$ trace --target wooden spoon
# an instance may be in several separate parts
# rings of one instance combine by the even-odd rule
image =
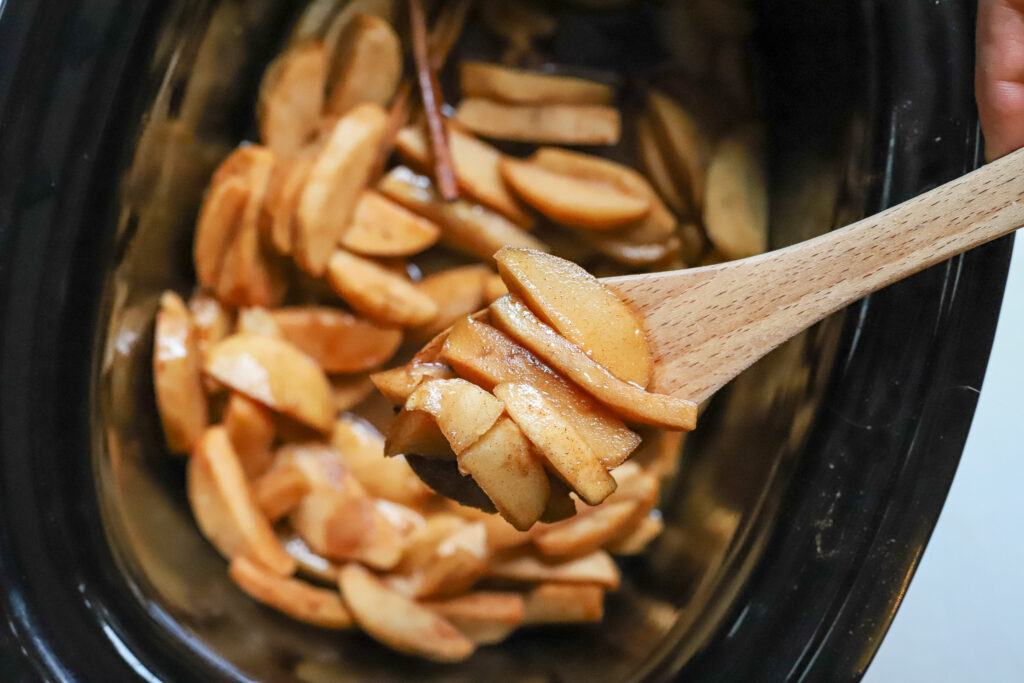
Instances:
[[[733,262],[684,270],[603,279],[643,317],[655,363],[651,390],[701,403],[746,368],[785,341],[839,309],[897,281],[958,254],[1024,227],[1024,149],[889,209],[845,227],[786,248]]]
[[[729,263],[675,271],[603,279],[642,316],[655,362],[651,390],[700,403],[757,360],[788,339],[841,308],[896,281],[1024,226],[1024,149],[880,213],[824,235],[786,248]],[[472,505],[479,503],[456,491],[457,501]],[[453,461],[447,476],[462,480]],[[424,347],[429,350],[444,341],[443,334]],[[417,457],[409,461],[418,470]]]

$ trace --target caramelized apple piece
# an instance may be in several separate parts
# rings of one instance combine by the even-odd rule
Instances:
[[[518,530],[527,530],[540,518],[546,507],[550,492],[548,477],[541,460],[520,428],[510,419],[503,416],[482,436],[458,456],[459,470],[470,475],[489,497],[501,515]]]
[[[222,427],[211,427],[205,431],[189,460],[187,476],[188,497],[198,525],[204,536],[228,559],[244,554],[275,573],[285,577],[295,571],[295,562],[281,547],[269,523],[257,506],[244,473],[232,448],[226,430]]]
[[[484,260],[490,259],[494,253],[504,246],[516,246],[546,251],[545,245],[499,213],[462,199],[447,203],[437,193],[428,178],[414,173],[406,167],[395,167],[379,182],[378,189],[393,200],[438,224],[441,229],[441,242],[449,247]]]
[[[223,423],[233,447],[248,478],[252,479],[261,475],[269,468],[272,462],[271,448],[275,435],[272,417],[268,409],[239,393],[233,391],[224,412]]]
[[[518,104],[584,104],[605,105],[613,103],[614,91],[610,86],[601,83],[580,78],[533,72],[487,63],[465,61],[459,64],[461,90],[464,97],[478,97]]]
[[[315,362],[297,348],[285,341],[258,335],[232,335],[211,348],[204,367],[205,372],[216,380],[253,399],[304,424],[326,433],[330,431],[333,420],[333,412],[330,386],[322,371]]]
[[[488,304],[492,302],[508,293],[507,287],[504,283],[500,275],[489,274],[484,283],[485,300]]]
[[[200,291],[192,295],[188,302],[188,307],[196,335],[198,350],[204,359],[208,349],[231,333],[234,323],[232,312],[218,301],[215,297]]]
[[[609,501],[593,509],[583,511],[572,518],[559,523],[543,531],[534,539],[534,543],[544,555],[554,557],[576,556],[590,552],[599,548],[607,542],[621,535],[626,528],[637,516],[638,502],[630,500]]]
[[[438,310],[433,300],[417,290],[411,282],[380,264],[339,249],[331,257],[328,266],[328,281],[337,294],[359,312],[386,323],[415,326],[429,323],[437,316]]]
[[[379,17],[366,14],[359,14],[352,18],[339,37],[331,70],[330,93],[326,108],[327,115],[342,115],[358,104],[367,103],[386,105],[396,91],[402,72],[402,48],[398,37],[389,23]]]
[[[287,463],[273,469],[259,477],[252,484],[253,494],[260,509],[269,521],[275,522],[295,509],[310,490],[310,484],[304,472],[297,466],[291,463]]]
[[[355,107],[342,117],[333,128],[306,180],[297,208],[297,222],[293,240],[292,251],[299,266],[313,275],[322,275],[333,248],[341,238],[349,224],[359,195],[367,181],[381,145],[387,122],[387,113],[377,104],[362,104]]]
[[[308,306],[275,309],[271,314],[284,338],[312,358],[328,373],[346,373],[364,371],[380,365],[391,358],[401,343],[402,335],[399,329],[388,327],[363,319],[341,310],[327,307]]]
[[[633,555],[642,553],[651,542],[660,535],[664,528],[660,512],[652,510],[648,515],[639,520],[634,528],[625,535],[607,542],[604,547],[607,551],[617,555]]]
[[[261,140],[276,154],[287,156],[293,155],[314,139],[319,131],[320,116],[323,109],[327,61],[326,51],[320,42],[310,42],[288,50],[272,62],[265,73],[260,89],[258,107],[258,115]]]
[[[154,387],[158,409],[168,447],[172,452],[189,453],[201,436],[208,423],[208,407],[201,380],[202,361],[198,346],[198,335],[188,311],[178,295],[169,291],[161,296],[160,309],[156,317],[153,363]]]
[[[681,217],[690,217],[693,213],[693,207],[689,198],[689,185],[680,187],[672,175],[659,140],[656,138],[650,117],[645,114],[637,118],[637,142],[642,163],[647,176],[662,198],[675,213]]]
[[[455,174],[460,188],[465,194],[497,211],[524,229],[532,229],[534,221],[517,197],[510,192],[499,170],[499,163],[503,156],[498,150],[454,125],[447,125],[448,139]],[[412,164],[420,168],[429,168],[433,161],[429,142],[422,125],[405,127],[396,137],[396,146],[400,154]]]
[[[494,391],[512,418],[552,469],[590,505],[597,505],[615,490],[616,484],[596,454],[578,432],[552,405],[539,390],[529,385],[509,383],[496,386]]]
[[[742,258],[762,253],[767,250],[768,220],[768,201],[765,175],[756,140],[749,134],[738,134],[725,139],[716,148],[708,172],[704,219],[709,237],[717,250],[728,260]]]
[[[610,590],[618,589],[621,577],[618,569],[611,557],[602,549],[581,557],[559,562],[539,558],[531,548],[517,548],[501,554],[492,559],[488,566],[487,575],[496,578],[529,582],[552,582],[576,584],[594,584]]]
[[[350,410],[364,401],[373,393],[374,385],[367,374],[361,373],[350,375],[336,375],[329,378],[331,386],[335,411],[342,412]]]
[[[449,443],[454,453],[458,455],[474,443],[493,426],[504,411],[501,402],[485,390],[463,379],[435,379],[424,382],[407,399],[404,407],[405,411],[418,411],[429,414],[436,420],[438,427]]]
[[[212,290],[216,288],[222,269],[226,252],[237,231],[250,196],[249,186],[244,177],[228,175],[221,179],[217,173],[206,192],[197,222],[194,244],[194,260],[197,279],[202,286]],[[233,154],[241,154],[240,150]]]
[[[493,303],[489,309],[496,325],[593,396],[626,419],[668,429],[692,430],[696,425],[697,407],[693,402],[647,391],[637,385],[620,380],[594,361],[578,346],[574,345],[538,319],[520,300],[510,295]]]
[[[461,524],[461,525],[439,539],[430,551],[422,554],[422,560],[419,564],[405,563],[407,575],[395,577],[395,586],[416,598],[426,598],[458,594],[466,591],[481,577],[485,569],[488,552],[486,530],[482,523]]]
[[[393,406],[402,406],[414,390],[425,381],[432,379],[452,379],[456,377],[455,373],[447,366],[441,363],[419,362],[413,361],[405,365],[389,370],[373,374],[370,379],[377,388]]]
[[[236,334],[254,334],[283,339],[282,333],[268,309],[256,306],[239,309],[235,331]]]
[[[514,190],[529,204],[548,217],[563,224],[593,230],[604,230],[635,221],[648,214],[652,206],[649,199],[626,193],[609,184],[580,179],[574,176],[553,172],[534,162],[505,159],[501,162],[502,175]]]
[[[340,571],[340,565],[315,553],[295,531],[289,528],[287,530],[279,532],[279,538],[285,550],[298,564],[297,573],[320,583],[337,585],[338,578]]]
[[[502,641],[523,622],[525,617],[524,599],[519,593],[477,591],[444,600],[432,600],[421,604],[449,621],[461,632],[476,644],[492,644]]]
[[[579,346],[595,361],[621,380],[646,387],[651,377],[653,362],[641,321],[620,298],[598,280],[576,264],[544,253],[520,249],[505,248],[495,255],[499,271],[509,291],[522,299],[536,315],[571,342]]]
[[[337,420],[330,441],[341,455],[354,476],[372,496],[412,506],[419,505],[431,492],[416,476],[402,456],[386,458],[384,454],[384,437],[368,422],[354,416],[344,416]]]
[[[574,585],[559,583],[544,583],[535,587],[524,598],[524,623],[531,624],[598,622],[603,618],[603,601],[604,591],[600,585]]]
[[[279,254],[288,255],[292,253],[293,245],[298,229],[297,213],[304,188],[318,156],[308,152],[291,160],[287,164],[280,186],[264,204],[264,211],[261,217],[262,225],[268,226],[271,245]]]
[[[342,237],[341,246],[353,252],[366,256],[386,257],[409,256],[420,252],[432,246],[439,238],[440,230],[436,224],[411,212],[400,205],[371,190],[364,190],[360,195],[351,224]]]
[[[639,444],[640,438],[606,408],[597,403],[581,389],[552,370],[531,353],[491,326],[473,319],[463,319],[452,328],[443,347],[442,357],[461,375],[487,389],[504,382],[521,382],[538,388],[559,413],[568,421],[599,456],[606,467],[615,467],[622,463]]]
[[[478,311],[486,305],[484,288],[485,280],[491,273],[490,269],[482,265],[471,265],[444,270],[429,276],[415,285],[417,289],[432,299],[437,306],[439,313],[431,324],[415,329],[414,338],[423,341],[431,339],[445,330],[461,318]]]
[[[621,122],[618,110],[612,107],[597,105],[546,104],[534,105],[505,104],[482,98],[464,98],[461,103],[456,114],[456,121],[468,129],[481,136],[495,139],[544,144],[587,145],[613,145],[618,143],[621,132]]]
[[[343,598],[358,625],[376,639],[398,651],[442,662],[460,661],[472,654],[475,645],[447,621],[426,607],[420,605],[389,588],[364,568],[356,564],[348,564],[341,570],[339,584]]]
[[[403,410],[397,414],[388,430],[385,442],[385,456],[389,457],[414,455],[429,459],[454,460],[456,456],[433,416],[423,412]]]
[[[315,587],[298,579],[281,577],[240,556],[233,559],[229,567],[230,578],[246,593],[258,601],[298,620],[324,628],[343,629],[352,626],[352,619],[338,592]]]
[[[708,152],[706,142],[694,117],[672,99],[660,93],[652,92],[647,99],[647,113],[650,118],[653,134],[676,187],[685,188],[689,207],[696,211],[703,205],[705,188],[705,177]]]

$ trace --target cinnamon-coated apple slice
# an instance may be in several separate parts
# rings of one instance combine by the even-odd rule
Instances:
[[[496,578],[527,582],[552,582],[576,584],[594,584],[610,590],[618,589],[621,581],[621,576],[617,566],[608,553],[602,550],[598,550],[583,556],[566,560],[552,560],[538,557],[534,549],[527,547],[518,547],[504,552],[494,557],[488,564],[487,575]]]
[[[471,97],[462,100],[455,117],[457,122],[477,134],[488,138],[542,144],[589,145],[613,145],[618,143],[621,135],[621,119],[619,111],[613,107],[601,105],[559,104],[509,104],[483,98]]]
[[[190,314],[181,298],[169,290],[162,295],[156,319],[153,362],[154,386],[158,409],[168,447],[172,452],[189,453],[201,436],[208,423],[208,406],[201,379],[202,360],[198,344],[198,335]]]
[[[472,445],[492,427],[504,411],[502,403],[487,391],[463,379],[434,379],[425,382],[415,389],[404,404],[404,411],[419,411],[432,416],[457,456]]]
[[[372,190],[364,190],[359,197],[351,223],[341,238],[341,246],[360,255],[374,257],[387,257],[410,256],[425,250],[434,244],[440,236],[440,229],[435,223],[410,211],[397,203]]]
[[[768,247],[768,200],[765,173],[756,134],[746,131],[723,139],[714,151],[707,173],[707,187],[704,209],[704,220],[709,238],[719,252],[728,260],[743,258],[766,252]]]
[[[304,472],[295,463],[285,463],[270,470],[252,482],[253,494],[260,509],[270,522],[274,522],[293,511],[310,490],[310,483]]]
[[[383,106],[392,98],[402,74],[402,49],[400,40],[389,22],[370,14],[358,14],[352,18],[342,31],[336,43],[330,70],[328,87],[329,97],[324,111],[329,115],[343,115],[357,105],[368,102]]]
[[[238,392],[232,392],[224,411],[223,423],[244,470],[250,479],[260,476],[268,470],[272,462],[271,448],[275,437],[275,428],[271,413],[266,407]]]
[[[581,555],[599,548],[622,533],[637,516],[638,502],[631,500],[609,501],[592,509],[585,509],[572,518],[556,524],[542,531],[534,540],[536,547],[545,555],[551,557],[569,557]]]
[[[322,44],[314,41],[289,49],[271,63],[267,69],[261,84],[257,109],[261,139],[274,153],[286,156],[295,154],[317,136],[324,103],[324,93],[327,68],[327,55]]]
[[[434,320],[438,313],[438,307],[430,297],[418,290],[409,280],[377,263],[338,248],[330,258],[328,265],[328,281],[337,294],[358,311],[379,321],[399,325],[417,326],[427,324]]]
[[[353,415],[344,415],[336,421],[330,442],[339,452],[355,478],[359,481],[370,495],[415,507],[431,494],[428,488],[418,479],[402,456],[387,458],[384,454],[385,439],[369,422]]]
[[[448,620],[461,632],[476,644],[492,644],[502,641],[524,622],[525,610],[523,595],[511,592],[474,591],[463,595],[442,600],[432,600],[421,603]]]
[[[476,264],[448,269],[426,277],[415,285],[417,289],[431,298],[437,306],[439,312],[434,321],[413,331],[412,338],[423,342],[431,339],[445,330],[461,318],[475,313],[486,305],[485,292],[485,280],[490,276],[492,271],[484,265]]]
[[[527,593],[524,599],[524,624],[535,624],[598,622],[603,618],[603,603],[604,591],[600,585],[576,585],[560,583],[542,583]]]
[[[371,369],[380,365],[392,357],[402,341],[402,334],[400,329],[361,318],[339,309],[319,306],[277,308],[270,314],[284,338],[315,360],[326,373],[352,373]]]
[[[462,61],[459,66],[461,89],[464,97],[478,97],[519,104],[583,104],[606,105],[611,103],[614,97],[614,89],[608,85],[582,78],[528,71],[500,65],[480,62]]]
[[[322,628],[343,629],[352,626],[352,617],[342,600],[339,592],[313,586],[299,579],[282,577],[271,572],[245,557],[239,556],[232,560],[229,567],[229,575],[239,588],[258,601],[296,619]]]

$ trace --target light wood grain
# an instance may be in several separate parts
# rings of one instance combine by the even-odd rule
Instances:
[[[817,238],[751,258],[695,269],[604,279],[643,317],[655,363],[651,390],[699,402],[707,398],[744,369],[789,338],[841,308],[911,274],[1011,232],[1024,225],[1024,149],[883,212]]]

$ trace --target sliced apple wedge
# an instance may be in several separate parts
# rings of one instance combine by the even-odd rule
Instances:
[[[428,608],[418,604],[388,587],[364,568],[356,564],[349,564],[341,569],[339,583],[343,598],[358,625],[374,638],[400,652],[416,655],[442,662],[461,661],[473,653],[474,645],[449,622]]]
[[[667,205],[680,217],[692,217],[694,210],[689,195],[689,184],[680,188],[668,167],[664,152],[654,132],[653,124],[649,116],[645,114],[637,118],[636,131],[640,157],[647,176]]]
[[[603,605],[604,589],[599,585],[573,585],[558,583],[542,583],[526,594],[524,602],[524,624],[580,623],[601,621],[603,617]]]
[[[726,138],[716,147],[708,172],[704,219],[709,239],[726,260],[738,259],[762,253],[767,250],[768,222],[768,200],[765,173],[756,135],[745,133]]]
[[[499,170],[499,163],[503,156],[498,150],[455,125],[447,125],[448,139],[454,170],[459,186],[465,194],[497,211],[524,229],[532,229],[534,220],[517,197],[510,192]],[[416,125],[403,128],[396,138],[396,149],[407,161],[421,169],[428,168],[433,162],[431,148],[423,126]]]
[[[326,107],[327,115],[343,115],[359,104],[368,102],[383,106],[387,104],[395,92],[402,74],[402,48],[398,37],[390,23],[379,17],[368,14],[358,14],[345,26],[338,39],[330,71],[329,96]]]
[[[461,318],[479,311],[486,305],[485,296],[485,281],[491,274],[491,270],[484,265],[471,265],[451,268],[426,277],[416,284],[416,288],[434,301],[439,312],[433,323],[413,330],[413,339],[423,342],[431,339],[445,330]]]
[[[576,227],[595,230],[605,230],[638,220],[651,211],[651,203],[649,199],[626,193],[607,183],[583,180],[573,176],[549,170],[534,162],[505,158],[500,165],[502,175],[519,196],[543,214],[560,223]]]
[[[647,391],[639,385],[623,381],[596,362],[579,347],[542,322],[518,299],[509,295],[494,302],[489,308],[494,324],[538,356],[625,419],[673,430],[691,430],[696,426],[697,405],[690,401]]]
[[[414,455],[429,459],[450,460],[454,461],[456,457],[449,443],[438,426],[434,417],[424,412],[403,410],[396,415],[387,433],[385,443],[385,456],[389,457]]]
[[[364,190],[360,195],[351,224],[342,236],[341,246],[351,251],[365,256],[378,257],[410,256],[431,247],[439,239],[440,229],[432,221],[417,215],[374,191]]]
[[[418,479],[402,456],[386,458],[384,454],[385,438],[367,421],[352,415],[346,415],[337,420],[331,438],[331,443],[339,452],[355,477],[372,496],[412,506],[420,504],[430,493],[429,489]]]
[[[403,554],[406,534],[403,529],[381,512],[373,499],[353,491],[315,487],[301,501],[289,517],[293,527],[315,552],[331,560],[355,560],[379,570],[389,570],[397,565]]]
[[[319,583],[337,585],[340,565],[315,553],[301,537],[289,528],[279,532],[279,539],[286,552],[295,559],[298,564],[297,573],[300,575]]]
[[[337,591],[318,588],[298,579],[284,578],[266,570],[248,559],[240,556],[230,561],[229,576],[242,590],[256,600],[293,618],[322,628],[343,629],[352,626],[352,618]]]
[[[421,362],[413,361],[407,364],[390,370],[375,373],[369,377],[376,387],[392,405],[399,406],[403,405],[413,391],[422,383],[430,379],[452,379],[456,377],[455,373],[447,366],[441,363]]]
[[[484,574],[488,552],[486,530],[482,523],[469,523],[459,527],[440,539],[426,559],[408,578],[406,585],[411,596],[419,599],[461,594],[468,590]]]
[[[585,270],[574,263],[548,254],[520,249],[505,248],[495,255],[499,271],[509,291],[522,299],[536,315],[570,341],[579,346],[592,358],[621,380],[646,387],[651,377],[653,362],[641,321],[618,296]]]
[[[419,175],[407,168],[400,166],[387,173],[378,185],[378,190],[410,210],[435,222],[441,228],[441,242],[454,249],[487,261],[503,246],[511,245],[546,251],[546,246],[500,213],[463,199],[447,202],[442,199],[426,176]]]
[[[328,373],[347,373],[364,371],[380,365],[392,357],[402,341],[402,333],[399,329],[378,324],[335,308],[310,306],[278,308],[271,313],[284,338],[315,360]]]
[[[695,212],[703,205],[704,197],[708,151],[706,141],[695,118],[674,100],[658,92],[652,92],[647,98],[647,114],[650,118],[652,132],[676,187],[686,188],[688,204]]]
[[[525,617],[525,609],[523,597],[519,593],[507,592],[476,591],[444,600],[433,600],[421,603],[426,607],[449,621],[461,632],[476,644],[492,644],[502,641],[523,622]]]
[[[507,287],[504,283],[500,275],[491,274],[486,278],[484,283],[485,299],[488,304],[508,293]]]
[[[206,192],[196,225],[193,254],[197,279],[202,286],[211,289],[215,289],[221,273],[226,252],[237,231],[250,196],[249,186],[243,177],[231,176],[218,181],[216,177]]]
[[[664,524],[660,512],[653,510],[644,517],[626,534],[608,542],[604,546],[607,551],[617,555],[633,555],[642,553],[651,542],[660,535],[664,528]]]
[[[415,389],[406,401],[404,411],[419,411],[432,416],[456,455],[460,454],[492,428],[504,410],[501,402],[484,389],[463,379],[433,379],[425,382]]]
[[[315,138],[319,131],[320,118],[324,103],[324,92],[327,69],[327,56],[323,45],[318,42],[310,42],[288,50],[270,64],[261,83],[257,109],[261,140],[277,154],[288,156],[295,154]]]
[[[251,479],[260,476],[269,469],[273,460],[271,450],[275,434],[273,419],[269,409],[240,393],[233,392],[224,411],[223,423],[245,473]]]
[[[495,578],[529,582],[551,582],[575,584],[594,584],[610,590],[618,589],[621,581],[621,575],[615,563],[607,552],[599,550],[581,557],[563,561],[552,561],[539,558],[532,548],[516,548],[497,555],[489,562],[487,575]]]
[[[456,114],[457,122],[478,135],[495,139],[544,144],[587,145],[613,145],[618,143],[621,133],[621,121],[619,111],[613,107],[597,105],[553,104],[527,105],[502,103],[482,98],[464,98],[461,103]]]
[[[550,492],[548,477],[541,459],[519,427],[510,419],[503,416],[482,436],[458,456],[459,469],[472,477],[494,503],[500,514],[517,529],[526,531],[540,518],[546,507]]]
[[[285,341],[264,336],[243,334],[228,337],[211,348],[204,366],[205,372],[216,380],[278,412],[325,433],[330,431],[334,417],[329,383],[319,366],[299,349]]]
[[[196,335],[197,346],[201,355],[204,359],[208,349],[231,333],[234,323],[234,316],[232,311],[213,296],[203,291],[198,291],[190,297],[187,305]]]
[[[614,90],[606,84],[580,78],[528,71],[489,63],[462,61],[459,66],[461,89],[464,97],[478,97],[518,104],[583,104],[606,105],[611,104],[614,98]]]
[[[280,255],[291,255],[298,228],[297,216],[300,201],[307,181],[318,157],[310,151],[289,160],[280,185],[265,203],[261,219],[265,232],[269,228],[270,244]]]
[[[558,411],[578,432],[608,468],[620,465],[640,443],[640,438],[609,410],[599,404],[581,389],[552,370],[530,352],[493,327],[482,322],[468,318],[457,322],[450,331],[442,349],[442,356],[460,375],[488,390],[503,382],[522,382],[538,388]]]
[[[310,484],[304,472],[297,466],[292,463],[287,463],[269,471],[252,482],[252,490],[258,506],[269,521],[275,522],[295,509],[310,490]]]
[[[198,525],[204,536],[228,559],[241,555],[249,557],[275,573],[286,577],[295,571],[295,562],[281,547],[269,523],[258,507],[249,487],[247,479],[223,427],[211,427],[205,431],[189,460],[187,474],[187,490],[190,503]]]
[[[331,386],[335,411],[340,412],[351,410],[368,398],[372,394],[375,387],[367,374],[363,373],[344,375],[335,375],[329,378]]]
[[[529,385],[509,383],[494,387],[495,396],[499,398],[512,418],[551,468],[561,478],[590,505],[597,505],[615,490],[616,484],[596,454],[578,432],[553,406],[539,390]]]
[[[624,265],[634,267],[654,267],[679,254],[681,247],[680,241],[677,237],[673,236],[662,242],[636,244],[630,239],[622,239],[602,233],[591,235],[591,243],[598,252]]]
[[[420,291],[407,279],[389,270],[380,264],[338,248],[330,258],[328,266],[328,281],[338,295],[358,311],[377,320],[391,324],[416,326],[428,324],[435,319],[438,313],[438,307],[430,297]]]
[[[208,423],[208,407],[201,376],[202,360],[199,348],[197,331],[183,301],[177,294],[167,291],[160,298],[160,308],[156,317],[153,362],[153,379],[158,409],[168,447],[172,452],[189,453],[202,435]]]
[[[308,175],[298,203],[296,229],[293,237],[292,252],[299,266],[313,275],[322,275],[334,248],[349,225],[360,192],[366,184],[382,143],[387,123],[387,113],[377,104],[359,104],[338,120]]]
[[[565,557],[582,555],[597,549],[623,533],[631,522],[637,518],[638,502],[630,500],[614,501],[610,500],[596,508],[582,511],[574,517],[552,526],[541,532],[534,540],[534,544],[544,555],[552,557]]]

